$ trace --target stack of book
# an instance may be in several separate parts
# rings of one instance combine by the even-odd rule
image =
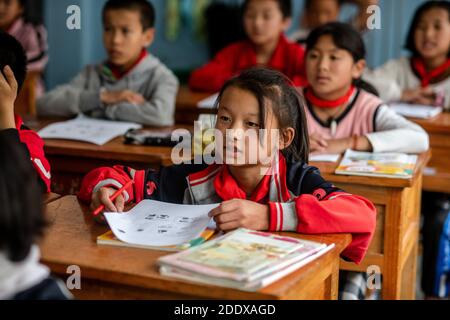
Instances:
[[[204,243],[197,247],[174,254],[162,257],[158,260],[161,274],[167,276],[188,281],[233,288],[245,291],[256,291],[284,277],[321,256],[333,248],[335,244],[329,245],[266,233],[253,231],[245,229],[239,229],[226,235]]]

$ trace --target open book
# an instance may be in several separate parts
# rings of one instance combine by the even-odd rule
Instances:
[[[442,107],[422,105],[411,104],[401,103],[394,103],[389,106],[397,113],[403,116],[412,118],[423,119],[427,119],[432,118],[436,116],[441,113],[442,113],[443,109]]]
[[[415,165],[417,161],[417,156],[399,153],[378,153],[360,152],[349,150],[347,150],[340,164],[336,170],[336,174],[349,175],[372,176],[392,178],[411,178],[414,172]]]
[[[75,119],[52,124],[39,131],[38,134],[45,139],[60,139],[80,141],[86,142],[98,145],[103,145],[116,137],[124,135],[129,129],[139,129],[143,127],[136,123],[102,120],[90,118],[84,116],[80,116]]]
[[[112,244],[113,240],[119,240],[128,246],[143,248],[167,250],[177,250],[182,246],[194,240],[201,239],[208,227],[211,227],[211,218],[207,215],[210,211],[218,206],[218,204],[208,205],[181,205],[149,200],[144,200],[127,213],[103,213],[115,238],[110,235],[103,235],[97,240],[101,244]]]
[[[185,251],[162,257],[157,261],[160,265],[160,272],[164,275],[190,281],[212,284],[249,291],[255,291],[287,275],[322,255],[332,249],[334,245],[328,246],[324,244],[244,229],[239,229],[226,235]]]

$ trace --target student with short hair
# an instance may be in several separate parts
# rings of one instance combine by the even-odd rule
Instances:
[[[210,62],[193,72],[190,78],[189,85],[192,90],[211,92],[218,92],[226,81],[248,68],[261,65],[280,71],[294,82],[297,86],[305,84],[303,59],[304,49],[288,40],[284,34],[291,22],[291,0],[245,0],[242,7],[244,28],[248,39],[243,41],[232,44],[220,51]]]
[[[19,138],[21,143],[25,145],[28,151],[29,157],[39,177],[39,182],[44,192],[50,192],[51,175],[50,170],[50,165],[45,156],[44,149],[44,141],[34,132],[25,126],[20,116],[14,114],[14,103],[26,77],[27,59],[23,47],[15,38],[8,34],[0,31],[0,106],[0,130],[11,129]]]
[[[146,0],[108,0],[103,9],[103,41],[108,57],[106,62],[93,66],[88,66],[68,84],[59,86],[39,99],[37,105],[39,115],[48,116],[73,116],[79,114],[83,114],[97,118],[104,118],[114,120],[135,122],[151,126],[169,126],[174,124],[175,102],[179,84],[174,74],[155,57],[148,53],[147,48],[153,42],[154,36],[155,12],[152,4]]]

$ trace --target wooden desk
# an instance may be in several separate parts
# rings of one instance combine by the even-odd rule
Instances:
[[[427,169],[424,174],[423,189],[427,191],[440,192],[450,194],[450,113],[443,113],[432,119],[425,120],[411,119],[413,121],[422,126],[426,130],[430,137],[430,142],[432,153],[432,157]]]
[[[159,274],[156,263],[157,258],[166,254],[167,252],[107,246],[97,246],[96,237],[106,231],[107,227],[94,224],[85,207],[79,204],[75,196],[67,196],[49,204],[46,211],[50,226],[41,244],[42,262],[50,267],[53,272],[65,279],[68,275],[66,271],[68,266],[77,264],[81,269],[81,290],[72,291],[76,298],[85,299],[272,299],[337,299],[338,283],[339,255],[352,240],[349,234],[306,236],[293,234],[286,235],[327,243],[335,243],[336,247],[322,257],[273,284],[255,293],[242,292],[237,290],[206,285],[189,283],[164,277]]]
[[[395,179],[338,175],[334,174],[337,163],[310,163],[320,169],[323,177],[345,191],[365,197],[373,202],[377,209],[377,228],[368,252],[360,266],[352,263],[341,261],[341,269],[366,272],[369,266],[378,266],[383,276],[382,291],[383,299],[415,299],[416,265],[418,250],[419,224],[422,182],[422,173],[430,157],[430,153],[426,152],[420,156],[412,179]]]
[[[54,193],[48,193],[43,196],[43,202],[44,204],[48,204],[52,202],[57,200],[58,199],[62,197],[58,194]]]
[[[52,172],[52,190],[63,195],[78,193],[82,178],[89,172],[94,169],[105,166],[124,165],[137,169],[145,169],[152,168],[157,169],[162,165],[170,165],[172,149],[167,147],[125,145],[123,141],[123,137],[119,137],[102,146],[98,146],[90,143],[65,140],[45,139],[45,145],[44,149],[46,156],[50,163]],[[68,119],[26,119],[26,124],[33,129],[37,131],[45,126],[54,122],[63,121]],[[184,128],[191,129],[187,126],[174,126],[173,129],[180,128]]]
[[[179,123],[193,125],[193,122],[197,120],[200,114],[212,114],[216,113],[214,109],[204,109],[197,106],[198,102],[212,95],[211,93],[194,92],[190,90],[187,86],[181,86],[178,93],[176,101],[176,110],[175,117],[176,123]]]

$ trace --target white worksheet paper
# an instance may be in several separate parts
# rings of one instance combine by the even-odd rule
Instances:
[[[40,136],[45,139],[62,139],[80,141],[92,143],[98,145],[103,145],[113,139],[126,133],[130,129],[139,129],[143,127],[135,123],[114,121],[94,119],[84,116],[80,116],[75,119],[52,124],[39,131]]]
[[[443,111],[443,108],[441,107],[422,105],[413,104],[399,103],[394,103],[390,105],[390,106],[395,112],[403,116],[408,117],[422,119],[427,119],[435,117]]]
[[[154,246],[169,246],[180,245],[197,238],[201,236],[202,232],[209,226],[211,218],[207,214],[213,209],[219,206],[219,204],[205,205],[180,205],[150,200],[144,200],[130,211],[126,213],[104,213],[105,217],[114,235],[120,240],[127,243],[139,245]]]
[[[216,93],[198,102],[198,107],[204,109],[214,109],[215,105],[215,103],[219,95],[220,94]]]

